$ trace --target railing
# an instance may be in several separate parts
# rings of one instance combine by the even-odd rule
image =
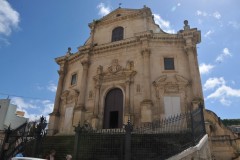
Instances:
[[[178,115],[173,116],[162,120],[157,120],[142,126],[135,127],[129,122],[125,125],[123,129],[109,129],[93,130],[87,123],[83,126],[78,125],[75,129],[74,159],[89,160],[95,159],[104,160],[110,159],[113,160],[143,160],[166,159],[192,146],[195,146],[206,133],[204,123],[203,113],[203,109],[202,107],[192,112],[185,113]]]
[[[0,156],[1,160],[9,159],[11,156],[15,154],[22,149],[22,148],[24,141],[23,136],[24,138],[25,129],[27,125],[27,123],[25,123],[23,124],[17,128],[13,130],[10,129],[10,125],[6,131],[5,129],[5,138],[2,145],[1,155]]]
[[[5,131],[5,138],[4,138],[0,153],[0,160],[7,160],[14,156],[15,155],[20,152],[26,152],[26,146],[30,141],[34,142],[32,147],[31,148],[30,154],[33,156],[38,156],[39,152],[39,145],[41,145],[41,141],[42,139],[46,134],[45,127],[46,129],[47,122],[46,124],[46,119],[42,116],[39,123],[33,122],[25,123],[13,130],[11,130],[10,125]]]

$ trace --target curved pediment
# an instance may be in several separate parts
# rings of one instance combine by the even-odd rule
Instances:
[[[61,96],[61,100],[65,103],[71,103],[77,100],[77,98],[79,94],[79,90],[75,89],[69,89],[71,90],[67,90],[63,91],[62,95]]]
[[[182,84],[187,85],[189,84],[189,80],[186,78],[180,75],[176,75],[178,74],[172,76],[164,75],[163,75],[156,79],[153,83],[154,86],[158,86],[168,84],[170,83],[175,84]]]
[[[190,83],[188,79],[180,75],[176,75],[178,74],[174,75],[170,75],[172,76],[167,75],[163,75],[156,79],[153,83],[154,86],[157,92],[160,90],[165,93],[179,93],[179,92],[184,90]],[[159,95],[158,93],[157,95]]]

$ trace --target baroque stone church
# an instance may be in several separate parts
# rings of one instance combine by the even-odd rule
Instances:
[[[84,45],[79,47],[77,53],[71,53],[70,47],[66,54],[55,59],[56,62],[59,66],[59,78],[54,107],[53,111],[50,115],[49,126],[49,135],[60,134],[74,134],[74,128],[78,123],[83,124],[87,122],[96,129],[122,128],[125,123],[129,120],[136,126],[144,123],[148,123],[158,119],[164,118],[184,112],[194,110],[203,100],[203,96],[197,57],[197,49],[196,45],[201,42],[201,32],[195,28],[190,27],[187,20],[184,21],[183,28],[175,34],[170,34],[163,31],[155,22],[151,10],[145,6],[141,9],[129,9],[119,8],[113,11],[99,20],[95,20],[89,24],[90,34]]]

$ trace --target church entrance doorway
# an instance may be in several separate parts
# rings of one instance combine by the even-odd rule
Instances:
[[[104,115],[104,121],[103,128],[107,129],[110,128],[122,128],[123,122],[123,94],[120,88],[115,88],[111,90],[107,93],[105,100]]]

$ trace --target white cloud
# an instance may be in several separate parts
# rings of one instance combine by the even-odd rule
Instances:
[[[221,18],[221,14],[217,11],[213,13],[213,17],[217,18],[215,19],[220,19]]]
[[[223,77],[217,78],[213,77],[215,78],[210,78],[205,82],[204,86],[204,90],[214,89],[215,87],[225,85],[225,81]]]
[[[172,7],[171,10],[173,13],[177,8],[178,7],[182,6],[181,5],[181,3],[177,3],[177,5]]]
[[[52,101],[48,100],[31,100],[27,101],[22,98],[18,97],[14,97],[11,99],[11,103],[17,105],[17,109],[25,112],[25,116],[27,119],[28,117],[30,121],[34,121],[39,119],[42,114],[48,121],[49,117],[49,114],[53,111],[53,107],[54,105]]]
[[[5,0],[0,0],[0,34],[2,34],[8,36],[9,36],[14,28],[18,28],[18,26],[20,19],[19,13],[11,7],[11,5]]]
[[[226,99],[227,98],[223,97],[220,99],[220,103],[226,106],[230,106],[231,105],[231,101]]]
[[[164,30],[165,32],[170,33],[175,33],[175,30],[171,28],[170,22],[166,20],[165,20],[158,14],[152,14],[154,15],[154,19],[156,23],[157,24],[161,27],[160,28]]]
[[[218,99],[221,104],[227,106],[229,106],[232,102],[231,103],[230,98],[238,97],[236,98],[240,97],[240,89],[236,89],[232,88],[231,87],[224,84],[222,85],[215,90],[214,92],[207,96],[207,99]]]
[[[53,110],[54,103],[53,103],[49,100],[44,100],[46,101],[42,101],[43,106],[44,104],[43,114],[45,115],[51,113]]]
[[[200,74],[207,74],[211,72],[211,71],[215,66],[211,64],[207,64],[204,63],[200,64],[199,68]]]
[[[219,20],[221,18],[221,14],[217,11],[216,11],[213,13],[212,14],[210,13],[204,12],[206,11],[197,10],[196,13],[197,16],[207,17],[211,17],[215,18]]]
[[[47,87],[48,90],[52,92],[56,92],[57,88],[56,84],[52,83],[54,82],[49,82],[49,85]]]
[[[17,105],[17,106],[19,110],[23,110],[29,108],[37,108],[36,105],[33,104],[25,101],[23,98],[18,97],[14,97],[11,99],[11,103]]]
[[[204,16],[204,17],[208,15],[205,11],[203,11],[197,10],[196,14],[199,16]]]
[[[214,33],[214,30],[209,30],[208,32],[204,34],[204,38],[205,36],[206,38],[210,36],[210,35]]]
[[[240,29],[240,23],[236,21],[229,21],[228,24],[234,28],[236,29]]]
[[[226,57],[231,57],[232,55],[229,50],[228,48],[224,48],[222,52],[222,54],[218,55],[217,59],[216,57],[216,62],[223,62]]]
[[[207,99],[211,98],[215,98],[224,97],[222,96],[227,97],[240,97],[240,89],[234,89],[228,86],[224,85],[223,85],[219,87],[216,91],[211,94],[207,96]]]
[[[109,6],[105,6],[105,4],[104,3],[100,3],[97,7],[99,9],[99,13],[98,13],[100,16],[104,16],[110,13],[111,10]]]

